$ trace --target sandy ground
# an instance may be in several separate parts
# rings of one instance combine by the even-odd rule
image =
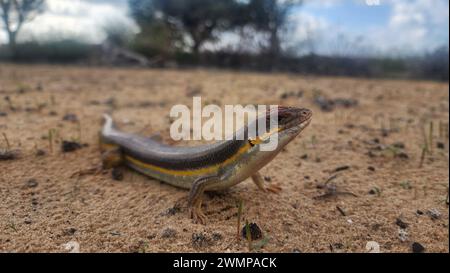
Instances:
[[[55,66],[20,66],[0,64],[0,131],[8,140],[11,152],[19,154],[15,160],[0,160],[0,252],[67,252],[64,243],[77,242],[82,252],[248,252],[246,240],[236,241],[237,219],[237,204],[243,199],[244,205],[242,220],[257,223],[267,239],[252,251],[272,252],[366,252],[366,243],[373,240],[379,244],[381,252],[411,252],[414,241],[421,244],[427,252],[449,252],[448,205],[448,148],[449,84],[414,81],[378,80],[196,70],[187,71],[89,68]],[[115,181],[109,171],[93,172],[101,164],[97,140],[103,112],[111,112],[122,129],[147,135],[158,131],[167,139],[170,125],[169,109],[179,103],[192,105],[192,95],[201,95],[205,104],[277,104],[307,107],[314,111],[313,123],[261,172],[270,182],[283,188],[280,193],[263,194],[249,179],[224,193],[206,195],[204,209],[209,217],[207,225],[193,224],[186,209],[186,191],[169,186],[125,169],[123,181]],[[73,152],[61,153],[61,140],[75,140],[89,145]],[[346,99],[325,112],[313,100],[319,96],[330,99]],[[431,146],[420,167],[423,148],[426,142]],[[433,123],[432,142],[427,141],[430,123]],[[0,146],[5,154],[6,140],[0,134]],[[348,99],[357,99],[357,105],[352,105]],[[52,146],[49,140],[49,130],[52,136]]]

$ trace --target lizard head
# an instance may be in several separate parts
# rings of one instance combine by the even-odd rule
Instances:
[[[308,109],[304,108],[290,107],[278,106],[277,108],[267,111],[265,116],[260,117],[259,119],[265,119],[266,124],[266,128],[268,128],[265,133],[260,133],[255,137],[250,139],[250,144],[254,146],[263,143],[268,143],[269,139],[273,134],[278,133],[278,146],[281,146],[281,148],[289,143],[293,139],[303,130],[310,124],[312,117],[312,111]],[[270,128],[271,122],[275,117],[277,120],[277,127],[273,128]],[[277,115],[274,115],[274,111],[277,111]]]
[[[274,109],[278,111],[277,115],[273,115],[273,111],[267,111],[265,115],[259,116],[257,120],[260,122],[266,122],[266,128],[269,128],[263,133],[259,133],[253,137],[250,136],[248,140],[250,147],[247,151],[246,155],[246,159],[242,161],[246,168],[252,172],[261,168],[271,161],[280,151],[306,128],[310,124],[312,117],[312,111],[304,108],[290,107],[283,107],[281,106]],[[278,125],[274,128],[270,128],[270,121],[275,118],[277,119]],[[277,138],[271,138],[273,134],[277,134]],[[263,149],[263,143],[268,145]],[[275,140],[275,142],[270,143],[270,142]]]

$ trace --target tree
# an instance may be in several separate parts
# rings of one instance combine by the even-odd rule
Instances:
[[[45,0],[0,0],[0,15],[5,29],[8,35],[9,41],[9,46],[13,57],[17,56],[16,55],[16,43],[17,35],[25,22],[30,21],[38,14],[44,10],[44,4]]]
[[[280,37],[282,29],[285,26],[289,13],[295,5],[300,5],[302,1],[298,0],[250,0],[247,7],[248,12],[247,23],[253,26],[256,30],[264,32],[268,34],[268,51],[273,58],[278,58],[281,50],[281,41]]]
[[[191,51],[197,56],[202,46],[206,41],[215,41],[217,32],[230,29],[234,27],[238,21],[236,17],[238,10],[243,4],[233,0],[133,0],[129,0],[132,14],[141,28],[148,28],[148,25],[155,22],[163,22],[172,32],[187,34],[191,41]],[[176,35],[179,37],[184,35]]]

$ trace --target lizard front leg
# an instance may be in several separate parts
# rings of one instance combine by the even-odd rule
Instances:
[[[258,171],[251,176],[252,181],[256,184],[258,188],[264,192],[271,191],[269,192],[277,193],[281,191],[281,188],[278,186],[274,185],[270,185],[267,187],[264,186],[264,180],[260,173]]]
[[[210,176],[206,176],[200,177],[196,180],[194,182],[190,191],[189,196],[188,203],[190,210],[191,217],[196,223],[205,224],[207,218],[205,214],[201,211],[202,197],[204,192],[207,186],[216,183],[220,183],[220,178],[215,175]]]

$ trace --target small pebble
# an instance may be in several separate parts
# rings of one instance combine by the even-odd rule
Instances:
[[[346,166],[341,166],[336,168],[333,172],[338,172],[346,170],[350,168],[350,166],[344,165]]]
[[[397,224],[400,228],[405,229],[408,227],[408,223],[404,222],[402,219],[398,218],[396,220],[396,226]]]
[[[419,243],[418,242],[414,242],[412,245],[412,252],[415,253],[423,253],[425,251],[425,247],[423,246]]]
[[[428,209],[427,214],[434,220],[436,220],[440,218],[441,216],[441,215],[440,211],[435,208],[433,208],[429,210]]]
[[[34,188],[38,186],[38,183],[36,179],[32,178],[33,179],[29,179],[26,183],[26,186],[30,188]]]
[[[366,247],[366,251],[369,253],[380,253],[380,247],[379,243],[378,243],[374,241],[369,241],[368,243],[367,241]]]
[[[122,170],[119,168],[113,168],[111,174],[113,179],[117,181],[122,181],[124,177]]]
[[[63,118],[64,121],[76,122],[78,121],[78,117],[74,114],[68,113],[70,114],[66,114]]]
[[[177,233],[176,230],[175,230],[171,228],[166,228],[166,230],[165,228],[161,234],[161,237],[164,238],[173,238],[175,237]]]
[[[399,153],[395,156],[401,159],[409,159],[409,155],[404,152],[400,152],[402,153]]]
[[[20,153],[18,150],[0,149],[0,161],[13,160],[14,160],[18,158]]]
[[[64,153],[68,152],[72,152],[82,148],[82,145],[80,143],[72,141],[68,141],[64,140],[61,145],[62,150]]]
[[[408,232],[404,229],[399,228],[398,231],[398,236],[400,240],[400,241],[404,242],[408,240]]]
[[[250,238],[252,241],[261,239],[263,236],[262,237],[262,232],[258,225],[255,223],[249,223],[250,237]],[[241,234],[244,239],[247,239],[247,228],[245,224],[242,229]]]
[[[69,253],[80,253],[80,244],[78,242],[74,241],[71,241],[63,245],[64,249],[69,251]]]
[[[46,152],[44,150],[40,149],[39,148],[36,152],[36,156],[45,156],[46,154]]]
[[[68,236],[74,235],[77,230],[77,229],[72,227],[72,228],[67,229],[63,231],[63,235]]]
[[[192,243],[195,248],[201,248],[209,246],[210,243],[208,238],[202,233],[195,233],[193,234],[192,235],[192,240],[191,238]]]

